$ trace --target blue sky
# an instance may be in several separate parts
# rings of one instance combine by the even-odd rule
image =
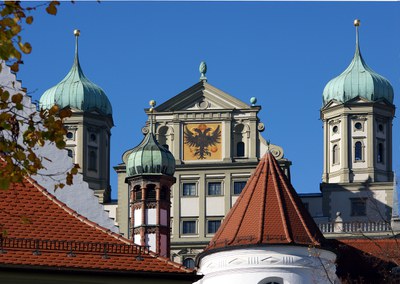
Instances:
[[[86,76],[104,89],[113,106],[115,126],[112,130],[111,153],[111,166],[120,164],[123,152],[137,145],[143,137],[140,130],[146,120],[143,109],[148,107],[148,101],[153,98],[160,104],[199,81],[198,65],[204,59],[208,66],[208,82],[247,103],[253,95],[262,107],[259,117],[266,126],[263,136],[275,144],[282,146],[286,157],[292,161],[292,183],[298,192],[318,192],[322,173],[322,123],[319,119],[323,88],[328,81],[339,74],[348,66],[354,53],[355,39],[354,18],[361,18],[360,37],[361,52],[368,65],[374,70],[390,80],[395,90],[395,105],[400,106],[400,3],[394,2],[181,2],[75,2],[62,2],[57,16],[51,16],[36,10],[33,25],[25,28],[22,36],[33,45],[33,52],[24,59],[25,63],[18,76],[35,100],[39,100],[42,93],[59,82],[72,66],[74,51],[73,29],[81,29],[79,54],[81,65]],[[393,168],[400,172],[400,150],[399,121],[394,119]],[[117,188],[116,175],[113,168],[111,184],[115,199]]]

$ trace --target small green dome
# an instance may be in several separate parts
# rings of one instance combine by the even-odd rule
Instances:
[[[354,98],[359,97],[372,101],[385,100],[392,104],[393,104],[393,98],[394,94],[392,86],[388,80],[371,69],[365,62],[361,54],[358,42],[358,32],[357,30],[356,50],[353,59],[347,69],[337,77],[329,81],[325,87],[323,93],[323,105],[325,105],[332,100],[335,100],[344,103]]]
[[[78,53],[77,36],[76,39],[76,46],[74,63],[70,71],[61,82],[44,92],[39,101],[41,108],[48,109],[57,104],[61,108],[69,107],[84,111],[97,111],[104,115],[112,115],[112,109],[111,104],[104,91],[98,86],[86,78],[81,68],[79,61]]]
[[[157,142],[155,137],[153,133],[149,132],[142,141],[137,147],[133,149],[132,153],[128,156],[127,165],[127,177],[144,174],[163,174],[173,176],[175,169],[175,159],[171,152],[162,146]]]

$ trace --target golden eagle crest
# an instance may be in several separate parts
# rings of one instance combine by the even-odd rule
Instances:
[[[211,156],[211,152],[215,152],[218,151],[217,144],[220,143],[221,134],[220,125],[214,131],[209,127],[205,124],[200,124],[198,127],[193,129],[193,133],[186,125],[184,131],[185,144],[196,149],[193,154],[197,159],[206,159],[207,156]]]

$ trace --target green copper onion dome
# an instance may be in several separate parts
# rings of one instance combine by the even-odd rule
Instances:
[[[112,115],[112,109],[111,104],[103,90],[98,86],[86,78],[80,66],[78,54],[78,42],[79,30],[75,30],[76,41],[75,56],[74,62],[72,68],[62,81],[53,87],[44,92],[40,99],[40,106],[44,109],[48,109],[57,104],[61,108],[69,107],[84,111],[97,111],[103,115]]]
[[[143,140],[137,147],[133,149],[132,153],[128,156],[127,165],[127,177],[144,174],[163,174],[173,176],[175,169],[175,159],[171,152],[159,144],[151,130],[152,126],[151,124],[149,133],[147,133]]]
[[[393,97],[394,95],[392,86],[388,80],[371,69],[365,62],[360,51],[358,37],[358,32],[359,20],[355,20],[354,24],[356,27],[356,50],[353,59],[347,69],[337,77],[328,82],[323,91],[323,104],[326,105],[329,101],[334,100],[344,103],[354,98],[359,97],[372,101],[376,101],[384,99],[393,105]]]

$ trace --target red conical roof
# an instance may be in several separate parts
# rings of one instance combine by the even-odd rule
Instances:
[[[292,244],[320,246],[324,239],[322,234],[285,175],[280,168],[276,160],[269,151],[261,160],[259,164],[237,201],[226,217],[223,223],[209,245],[206,250],[211,250],[225,247],[270,244]]]

